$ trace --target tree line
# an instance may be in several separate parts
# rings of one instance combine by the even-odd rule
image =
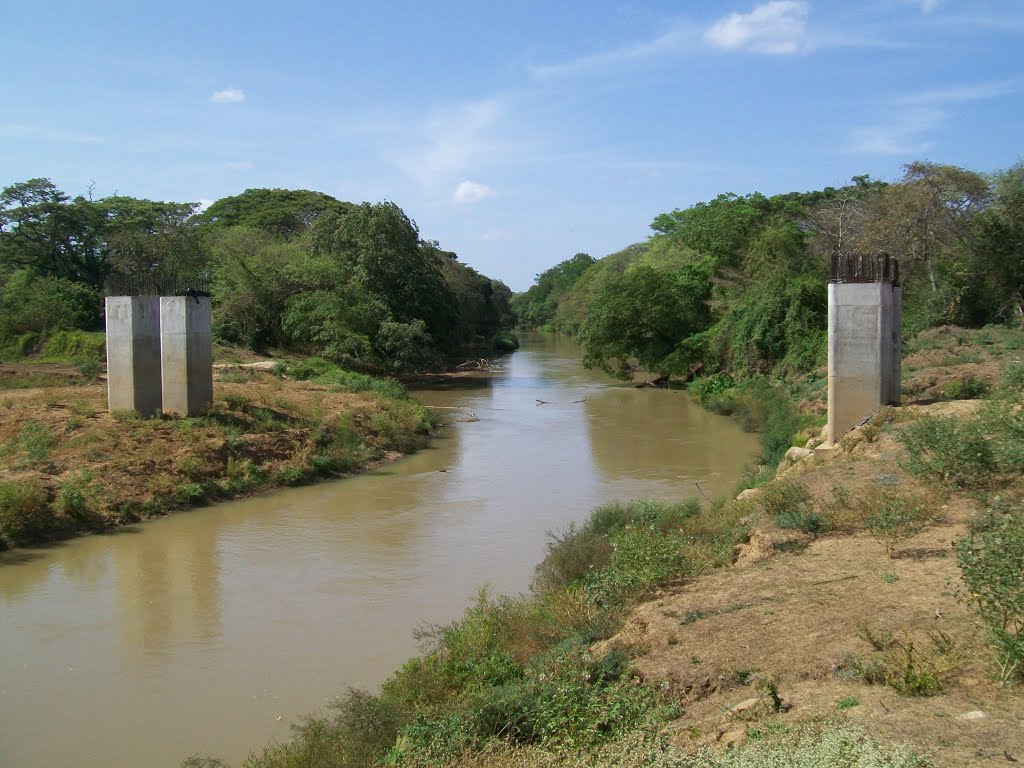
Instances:
[[[47,179],[33,179],[5,187],[0,194],[0,348],[28,353],[57,330],[102,330],[102,300],[111,274],[137,279],[190,281],[209,286],[214,308],[214,334],[219,340],[261,352],[271,348],[316,354],[347,367],[375,372],[435,367],[446,357],[509,343],[507,333],[514,323],[509,287],[470,268],[435,241],[422,239],[414,221],[392,202],[355,204],[308,190],[252,189],[217,201],[204,210],[194,203],[158,202],[117,195],[95,200],[88,196],[69,197]]]
[[[537,276],[536,284],[512,301],[522,325],[571,333],[581,341],[586,363],[627,379],[638,367],[664,375],[691,377],[723,372],[741,376],[765,374],[786,375],[812,370],[824,361],[829,265],[833,256],[871,256],[883,252],[899,259],[904,297],[904,331],[911,333],[944,323],[972,327],[993,323],[1020,324],[1024,318],[1024,163],[990,175],[946,165],[918,161],[905,167],[903,176],[892,184],[856,175],[847,186],[771,196],[723,194],[712,200],[655,216],[650,239],[598,260],[580,253]]]

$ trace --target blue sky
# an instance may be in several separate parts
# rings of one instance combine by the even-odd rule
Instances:
[[[925,159],[986,171],[1010,166],[1024,157],[1024,0],[931,0],[718,2],[433,2],[8,3],[0,33],[6,63],[0,117],[0,186],[42,175],[70,194],[119,194],[176,201],[209,201],[253,187],[309,188],[352,201],[393,199],[419,224],[421,235],[457,252],[463,261],[523,291],[536,273],[582,250],[599,257],[647,237],[654,215],[726,192],[768,194],[842,184],[857,173],[895,180],[908,160]]]

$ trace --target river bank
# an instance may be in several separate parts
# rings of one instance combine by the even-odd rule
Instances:
[[[1024,757],[1019,649],[1014,639],[1023,619],[1024,416],[1020,332],[1006,332],[998,353],[972,348],[962,332],[947,329],[920,340],[908,358],[908,389],[953,397],[883,410],[830,451],[804,454],[783,464],[779,476],[731,501],[710,504],[649,502],[601,505],[586,522],[553,536],[528,596],[497,598],[483,591],[462,619],[425,631],[426,652],[403,665],[376,694],[349,692],[323,714],[304,719],[293,742],[272,746],[245,763],[255,767],[371,764],[517,766],[578,765],[756,766],[781,753],[794,765],[997,766]],[[987,400],[969,399],[964,387],[988,393]]]
[[[243,496],[279,487],[345,476],[392,461],[425,445],[436,420],[397,383],[351,374],[331,383],[329,377],[320,383],[284,377],[265,367],[218,367],[213,407],[202,417],[145,419],[128,412],[107,413],[105,385],[99,382],[8,389],[0,393],[0,451],[4,459],[0,474],[0,544],[9,548],[113,528],[180,509]],[[66,384],[73,371],[45,370],[29,378]]]

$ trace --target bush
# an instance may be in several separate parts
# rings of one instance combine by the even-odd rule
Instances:
[[[497,353],[510,353],[520,348],[520,342],[518,336],[511,332],[504,332],[496,335],[492,338],[490,346],[493,351]]]
[[[1005,684],[1024,676],[1024,522],[1019,514],[990,509],[984,519],[963,539],[956,543],[956,554],[966,591],[958,594],[958,599],[972,606],[981,618],[994,659],[999,680]]]
[[[597,507],[583,526],[572,524],[561,534],[549,533],[545,559],[536,567],[532,589],[541,593],[553,591],[583,580],[590,573],[604,568],[610,562],[613,549],[613,537],[628,528],[636,530],[650,529],[663,535],[678,529],[686,520],[700,513],[699,501],[691,500],[675,503],[638,500],[625,505],[614,502]]]
[[[48,505],[46,492],[36,485],[20,482],[0,482],[0,538],[6,546],[33,543],[50,537],[57,529],[57,521]]]
[[[801,416],[786,393],[780,387],[773,385],[766,377],[754,377],[742,381],[734,387],[708,394],[702,402],[708,409],[721,414],[734,416],[747,431],[757,431],[761,432],[762,463],[771,466],[777,465],[792,445],[794,437],[806,425],[806,418]]]
[[[101,332],[89,332],[78,330],[59,330],[50,335],[43,344],[40,354],[42,360],[53,362],[70,362],[81,363],[88,361],[100,363],[105,359],[105,334]]]
[[[702,406],[707,407],[711,398],[718,396],[735,386],[735,381],[732,376],[726,373],[720,373],[707,377],[696,379],[689,384],[689,389],[697,395]]]
[[[1024,472],[1024,412],[1015,409],[1006,401],[987,403],[976,415],[963,419],[948,417],[926,416],[917,420],[899,436],[907,451],[906,468],[912,473],[933,479],[950,488],[986,488],[998,483],[1005,476],[1011,476]]]
[[[51,428],[44,424],[36,421],[29,421],[21,429],[16,437],[5,445],[5,453],[24,453],[24,459],[18,466],[22,468],[41,468],[48,464],[52,450],[56,442],[56,437]]]
[[[780,528],[795,529],[814,535],[825,532],[831,528],[831,523],[815,509],[811,496],[801,484],[790,480],[779,479],[762,487],[761,497],[765,512]]]
[[[889,557],[894,557],[898,544],[921,530],[927,517],[927,509],[922,501],[903,494],[877,493],[866,501],[862,517],[865,528],[872,536],[884,546]]]
[[[82,523],[92,526],[98,525],[100,521],[97,508],[94,489],[90,486],[94,477],[89,471],[84,470],[76,474],[71,475],[61,483],[57,494],[55,506],[62,513]]]

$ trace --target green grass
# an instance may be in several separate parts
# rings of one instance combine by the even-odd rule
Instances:
[[[0,482],[0,542],[6,547],[43,540],[51,537],[59,527],[58,522],[48,504],[47,494],[41,487],[25,482]]]

